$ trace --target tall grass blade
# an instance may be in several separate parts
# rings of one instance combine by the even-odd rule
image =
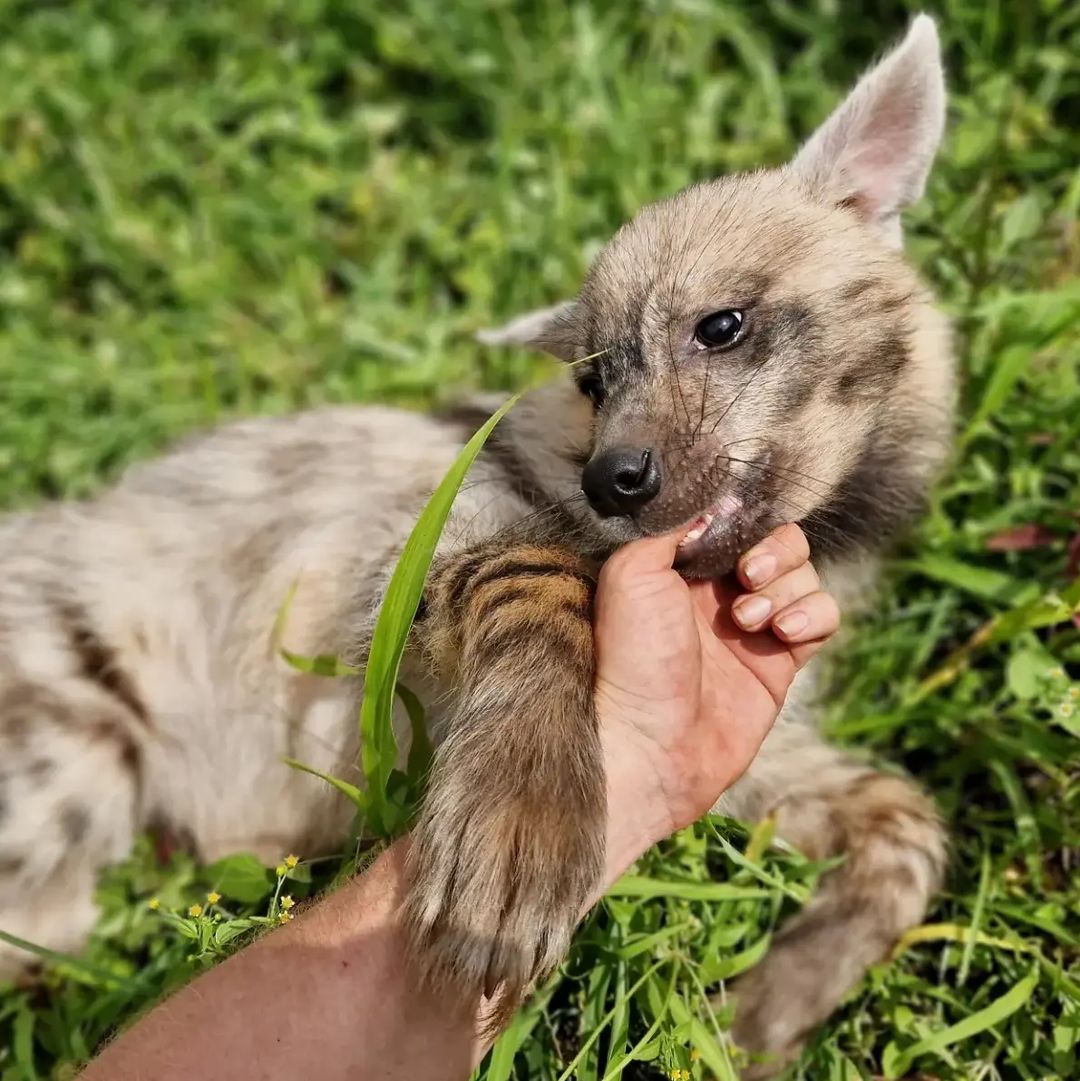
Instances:
[[[464,477],[493,429],[521,395],[515,395],[502,405],[466,444],[423,509],[397,562],[378,615],[366,667],[363,700],[360,714],[361,764],[367,783],[370,827],[378,833],[388,833],[388,824],[401,820],[400,808],[394,808],[386,787],[397,758],[398,749],[392,722],[393,705],[401,659],[439,538]]]

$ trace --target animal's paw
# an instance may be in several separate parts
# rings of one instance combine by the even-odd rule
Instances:
[[[730,991],[736,1005],[731,1035],[739,1047],[751,1055],[751,1063],[740,1072],[741,1081],[764,1081],[777,1075],[798,1057],[814,1029],[824,1022],[863,974],[867,965],[887,951],[890,939],[883,935],[873,910],[865,911],[856,905],[846,907],[838,900],[838,880],[834,878],[810,905],[783,927],[763,960],[737,979]]]
[[[816,988],[804,989],[804,973],[798,968],[791,974],[792,982],[801,985],[795,988],[783,982],[783,959],[778,951],[776,965],[771,956],[759,966],[737,980],[731,992],[735,1002],[735,1015],[731,1034],[737,1046],[750,1057],[739,1071],[740,1081],[766,1081],[777,1076],[798,1057],[806,1038],[819,1018]]]
[[[519,762],[516,777],[501,770],[484,770],[484,779],[453,768],[452,755],[436,776],[410,850],[410,888],[405,905],[417,962],[429,978],[492,995],[498,988],[500,1015],[512,1011],[530,985],[554,968],[568,948],[572,933],[599,881],[603,864],[605,826],[602,771],[580,779],[580,785],[562,774],[546,786],[534,773],[526,779]]]

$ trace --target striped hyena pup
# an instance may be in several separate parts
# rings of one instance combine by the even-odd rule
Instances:
[[[592,701],[591,601],[599,562],[624,541],[700,521],[680,556],[687,576],[718,576],[779,522],[799,521],[832,593],[850,605],[867,591],[874,556],[917,512],[947,443],[952,370],[945,324],[900,251],[899,213],[920,195],[943,127],[944,93],[935,26],[922,16],[785,167],[703,183],[642,210],[599,254],[575,300],[517,319],[488,338],[537,346],[568,360],[591,357],[510,412],[458,498],[432,571],[403,676],[431,704],[439,750],[413,849],[409,920],[435,970],[478,987],[504,983],[512,998],[558,961],[603,865],[604,777]],[[358,680],[326,680],[290,669],[273,649],[273,620],[292,583],[298,582],[284,644],[300,654],[333,653],[362,666],[381,588],[420,507],[483,414],[425,417],[379,408],[347,408],[227,425],[133,471],[99,498],[8,516],[0,533],[0,928],[55,949],[77,949],[94,921],[93,886],[100,867],[125,855],[137,830],[159,825],[186,836],[203,859],[246,848],[268,856],[331,849],[344,837],[351,808],[318,780],[283,766],[283,753],[345,777],[355,770]],[[820,740],[810,707],[813,677],[804,673],[751,771],[720,801],[723,812],[746,820],[774,812],[782,836],[814,857],[846,856],[738,989],[737,1036],[746,1047],[789,1054],[903,930],[920,920],[943,868],[943,835],[930,803],[907,781],[878,772]],[[19,961],[0,946],[0,966]]]

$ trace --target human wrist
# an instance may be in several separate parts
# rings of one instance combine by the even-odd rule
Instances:
[[[615,698],[598,690],[597,707],[600,737],[606,777],[607,819],[605,861],[602,890],[606,890],[642,855],[653,845],[673,832],[674,825],[655,763],[655,746],[626,719],[624,709]]]

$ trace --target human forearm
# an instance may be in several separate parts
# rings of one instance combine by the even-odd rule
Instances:
[[[408,960],[407,941],[397,915],[404,886],[405,838],[381,855],[366,872],[301,913],[292,923],[268,935],[203,976],[154,1009],[100,1055],[82,1075],[84,1081],[185,1081],[196,1076],[202,1081],[266,1080],[311,1075],[322,1081],[425,1078],[458,1081],[467,1076],[490,1042],[478,1034],[482,1028],[482,1001],[422,988]],[[608,837],[609,856],[604,881],[599,883],[592,903],[655,838],[635,813],[630,791],[634,778],[618,776],[609,783],[612,822]]]
[[[396,916],[402,892],[405,840],[383,853],[364,874],[302,913],[289,925],[272,933],[197,980],[147,1015],[111,1046],[83,1074],[84,1081],[191,1081],[250,1081],[311,1076],[321,1081],[426,1078],[456,1081],[467,1076],[481,1048],[475,1035],[475,1003],[420,988],[407,959],[406,941]]]

